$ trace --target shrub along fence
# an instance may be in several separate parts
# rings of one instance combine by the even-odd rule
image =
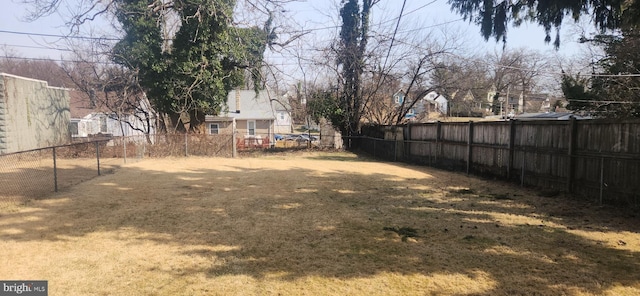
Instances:
[[[565,121],[516,121],[449,123],[443,122],[397,126],[371,126],[363,128],[362,136],[352,138],[352,147],[387,160],[422,164],[484,176],[496,177],[520,183],[521,185],[541,188],[544,193],[551,194],[566,192],[602,203],[640,207],[640,121],[598,120],[571,120]]]

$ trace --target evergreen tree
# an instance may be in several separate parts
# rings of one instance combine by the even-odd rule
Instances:
[[[559,48],[560,44],[559,32],[564,18],[568,16],[577,21],[584,15],[590,17],[597,28],[603,32],[630,26],[636,26],[640,20],[640,1],[632,0],[625,1],[615,0],[554,0],[550,1],[536,0],[520,0],[516,1],[494,0],[449,0],[452,10],[463,16],[464,18],[481,26],[481,33],[486,40],[492,37],[506,42],[508,24],[512,24],[517,26],[525,22],[535,22],[543,27],[546,33],[545,42],[550,42],[552,29],[556,30],[554,45]]]
[[[363,110],[362,80],[362,75],[365,62],[364,58],[367,45],[369,29],[369,18],[371,7],[377,2],[373,0],[363,0],[361,9],[359,0],[344,0],[340,12],[342,23],[340,34],[340,39],[337,64],[341,66],[342,76],[342,84],[343,90],[339,105],[341,110],[337,113],[344,115],[339,122],[333,124],[341,131],[343,135],[351,135],[359,133],[360,127],[360,122]]]
[[[601,117],[614,117],[618,118],[633,117],[640,117],[640,95],[637,90],[640,89],[640,57],[638,53],[640,49],[640,38],[635,29],[624,29],[622,35],[598,35],[591,39],[583,39],[582,42],[590,42],[602,47],[606,55],[593,66],[600,70],[589,76],[575,75],[577,76],[563,75],[562,80],[562,90],[569,103],[567,108],[571,110],[582,111]]]

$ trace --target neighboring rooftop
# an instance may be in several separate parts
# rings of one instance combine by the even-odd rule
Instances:
[[[526,113],[515,116],[514,120],[515,119],[520,120],[554,120],[552,119],[559,120],[567,120],[573,117],[577,119],[588,119],[591,117],[586,117],[567,112],[549,112],[547,113]]]
[[[263,90],[257,93],[253,90],[234,90],[229,92],[227,99],[227,105],[228,109],[221,112],[220,116],[224,116],[233,117],[237,119],[275,119],[271,99],[267,90]]]

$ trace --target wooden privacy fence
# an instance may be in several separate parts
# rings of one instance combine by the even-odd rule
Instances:
[[[372,126],[363,128],[362,136],[352,139],[353,147],[387,160],[423,164],[485,176],[491,176],[517,182],[524,186],[538,187],[548,194],[567,192],[603,203],[640,207],[640,121],[580,120],[571,119],[567,121],[515,121],[448,123],[443,122],[397,126]]]

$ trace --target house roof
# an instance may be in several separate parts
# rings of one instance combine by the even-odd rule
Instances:
[[[289,112],[291,111],[291,107],[288,100],[285,99],[281,97],[278,99],[272,99],[272,105],[275,111],[284,111]]]
[[[80,91],[76,90],[69,90],[70,98],[70,118],[83,118],[86,116],[95,112],[102,112],[97,110],[97,108],[90,106],[90,101],[88,96],[84,93]]]
[[[572,113],[564,112],[550,112],[546,113],[527,113],[521,114],[516,116],[515,119],[522,120],[567,120],[574,116],[577,119],[588,119],[588,117],[583,117]]]
[[[272,101],[269,92],[266,90],[262,90],[257,93],[252,90],[234,90],[229,92],[227,97],[226,108],[221,112],[220,116],[229,117],[242,120],[255,119],[260,119],[275,120],[274,110],[271,103]]]
[[[448,100],[447,98],[435,91],[432,91],[428,93],[423,97],[423,100],[433,102],[447,102]]]
[[[120,99],[113,97],[113,93],[97,92],[95,94],[95,101],[93,107],[89,95],[82,91],[73,89],[69,91],[70,97],[70,117],[76,119],[83,118],[90,114],[103,113],[114,113],[114,110],[105,105],[106,102],[121,104],[124,113],[132,113],[138,110],[143,109],[151,110],[149,103],[144,96],[140,97],[133,95],[129,96],[126,100]]]

